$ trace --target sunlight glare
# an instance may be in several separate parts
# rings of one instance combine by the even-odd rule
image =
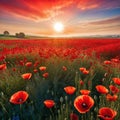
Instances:
[[[64,29],[64,25],[60,22],[56,22],[53,27],[55,28],[53,29],[57,32],[62,32]]]

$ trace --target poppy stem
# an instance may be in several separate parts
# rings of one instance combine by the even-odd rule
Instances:
[[[51,108],[50,111],[52,115],[52,116],[54,120],[54,114]]]
[[[83,116],[82,120],[88,120],[86,118],[86,114],[87,113],[83,114]]]
[[[20,104],[20,117],[22,120],[22,104]]]
[[[61,114],[61,119],[65,119],[63,117],[64,112],[63,114],[63,106],[61,102],[61,110],[60,108]]]

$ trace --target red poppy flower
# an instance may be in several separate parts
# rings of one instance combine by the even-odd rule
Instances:
[[[89,95],[91,91],[89,90],[80,90],[80,93],[83,95]]]
[[[91,80],[88,81],[88,86],[90,86],[91,82]]]
[[[28,62],[24,65],[27,67],[31,67],[32,66],[32,62]]]
[[[93,106],[94,105],[94,101],[90,96],[86,95],[81,95],[77,97],[74,101],[74,107],[81,113],[85,113],[89,111]]]
[[[117,114],[117,112],[112,109],[108,107],[103,107],[99,109],[99,113],[98,117],[102,119],[103,120],[114,120],[114,119]]]
[[[36,73],[39,71],[36,69],[34,69],[33,72]]]
[[[79,118],[77,114],[73,113],[71,113],[70,116],[70,120],[79,120]]]
[[[40,64],[38,63],[40,62],[36,61],[33,66],[36,67]]]
[[[107,65],[111,64],[111,61],[107,60],[103,62],[105,63],[103,64],[109,64]]]
[[[119,98],[118,97],[117,95],[113,95],[113,96],[109,94],[107,94],[106,97],[107,100],[110,101],[115,101]]]
[[[14,68],[11,70],[16,71],[16,68]]]
[[[22,60],[20,60],[19,63],[22,67],[24,65],[24,61]]]
[[[0,57],[0,61],[2,61],[7,57],[3,55],[1,56]]]
[[[32,74],[30,73],[26,73],[21,75],[24,80],[29,80],[31,78]]]
[[[87,69],[83,67],[82,67],[78,69],[82,72]]]
[[[88,70],[84,70],[82,73],[86,75],[90,73],[89,72]]]
[[[81,79],[80,81],[80,85],[84,85],[84,83]]]
[[[24,103],[27,99],[29,95],[28,94],[27,92],[23,91],[19,91],[15,93],[11,96],[10,101],[11,103],[16,104],[20,104]]]
[[[107,94],[109,92],[107,88],[105,86],[101,85],[97,85],[96,88],[99,93],[103,94]]]
[[[6,64],[1,64],[0,66],[0,70],[5,70],[7,68]]]
[[[120,78],[113,78],[114,83],[120,86]]]
[[[48,74],[47,72],[43,74],[43,77],[46,78],[49,76],[49,72]]]
[[[119,90],[116,86],[112,85],[109,86],[109,87],[113,94],[117,94],[119,91]]]
[[[67,68],[64,66],[62,67],[63,71],[67,71]]]
[[[46,67],[45,66],[41,66],[40,68],[39,66],[40,71],[45,71],[46,69]]]
[[[52,108],[55,104],[56,103],[52,100],[46,100],[45,99],[44,104],[47,108]]]
[[[111,61],[115,63],[119,63],[119,59],[113,58],[115,59],[111,59]]]
[[[76,90],[76,88],[72,86],[66,86],[68,87],[64,87],[65,92],[70,95],[74,94],[74,93]]]

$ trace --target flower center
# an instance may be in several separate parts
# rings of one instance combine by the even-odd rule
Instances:
[[[88,107],[86,103],[83,103],[82,106],[83,108],[87,108]]]
[[[103,116],[106,118],[112,118],[108,115]]]
[[[21,97],[19,100],[18,98],[18,102],[22,102],[23,100]]]

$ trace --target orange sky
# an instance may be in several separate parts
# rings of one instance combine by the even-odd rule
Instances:
[[[17,32],[24,32],[26,33],[24,34],[42,36],[40,35],[49,36],[69,36],[96,35],[116,34],[120,34],[120,4],[120,0],[43,0],[13,0],[0,0],[0,33],[3,33],[3,31],[8,30],[11,34],[15,34]],[[54,24],[59,21],[62,22],[64,26],[64,31],[60,33],[57,33],[53,28]]]

